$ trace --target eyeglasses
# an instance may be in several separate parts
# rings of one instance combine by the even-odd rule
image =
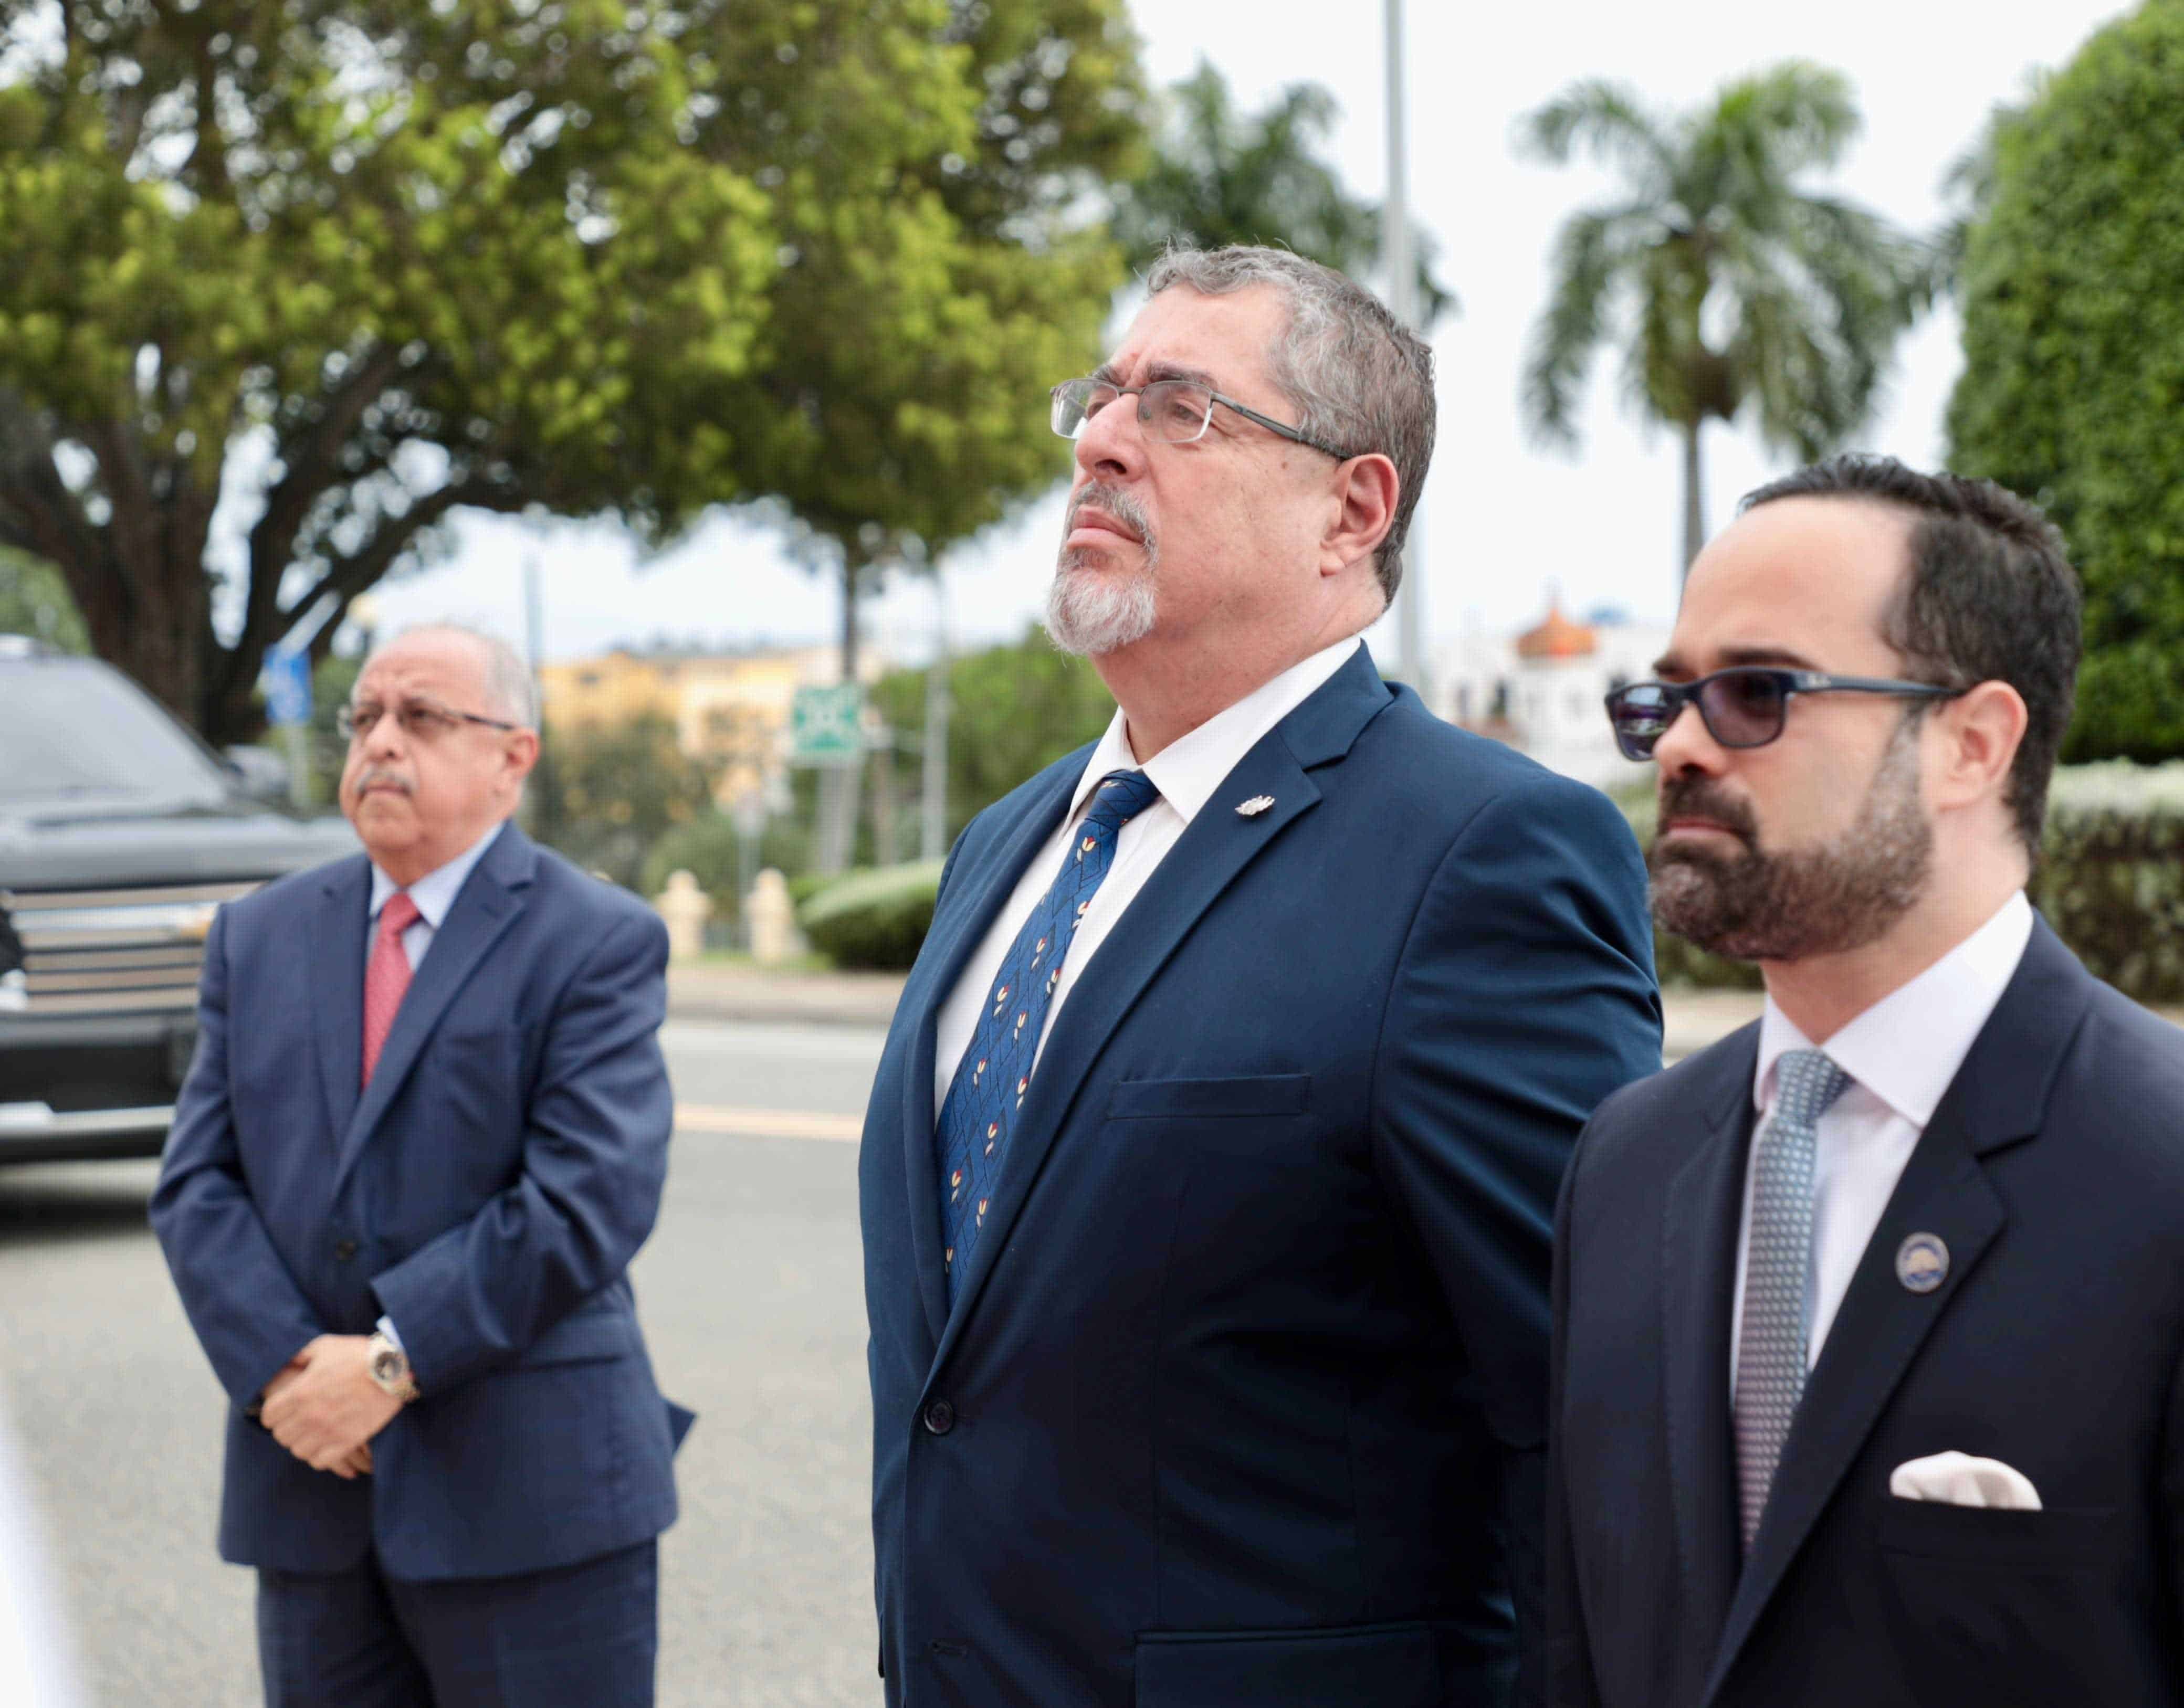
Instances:
[[[523,726],[518,724],[420,702],[408,702],[391,709],[366,702],[341,706],[336,715],[336,727],[343,739],[352,742],[369,735],[383,716],[392,715],[405,737],[418,742],[432,742],[451,732],[465,723],[504,731],[514,731]]]
[[[1801,693],[1850,692],[1929,700],[1956,698],[1968,690],[1898,680],[1832,675],[1818,671],[1743,665],[1727,669],[1682,683],[1652,682],[1632,684],[1610,691],[1604,700],[1619,748],[1629,759],[1652,759],[1656,745],[1688,704],[1696,705],[1709,736],[1724,748],[1747,749],[1769,745],[1784,732],[1790,699]]]
[[[1122,396],[1138,396],[1137,419],[1150,437],[1170,443],[1194,442],[1206,435],[1214,405],[1221,405],[1282,437],[1344,461],[1353,454],[1309,436],[1300,429],[1260,413],[1199,382],[1177,379],[1156,380],[1141,387],[1123,388],[1089,377],[1067,381],[1052,387],[1051,426],[1056,435],[1072,441],[1080,438],[1089,420]]]

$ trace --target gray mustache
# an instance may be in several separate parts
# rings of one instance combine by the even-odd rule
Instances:
[[[1079,488],[1071,498],[1065,524],[1065,534],[1074,526],[1083,509],[1095,508],[1122,522],[1136,531],[1149,551],[1153,546],[1153,531],[1149,515],[1132,494],[1123,489],[1094,482]]]
[[[414,785],[407,777],[385,768],[373,767],[366,770],[359,775],[353,786],[354,792],[359,794],[370,787],[381,786],[390,787],[406,795],[414,793]]]

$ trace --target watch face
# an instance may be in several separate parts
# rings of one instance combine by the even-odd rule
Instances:
[[[384,1386],[398,1385],[406,1375],[406,1360],[403,1354],[393,1348],[382,1348],[375,1351],[370,1364],[370,1373],[375,1381]]]

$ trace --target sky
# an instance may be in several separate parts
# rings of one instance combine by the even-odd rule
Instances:
[[[2036,68],[2059,66],[2097,27],[2131,8],[2109,0],[1835,0],[1825,8],[1751,5],[1748,0],[1675,0],[1646,8],[1616,0],[1486,7],[1466,0],[1407,0],[1406,62],[1413,215],[1438,241],[1438,273],[1463,305],[1435,328],[1440,433],[1409,554],[1429,638],[1513,632],[1537,620],[1552,596],[1576,615],[1611,605],[1642,621],[1667,622],[1674,609],[1682,511],[1678,445],[1622,408],[1613,353],[1598,365],[1576,456],[1532,444],[1519,418],[1518,380],[1532,323],[1544,302],[1553,235],[1570,212],[1607,194],[1613,181],[1588,165],[1552,168],[1521,159],[1511,142],[1519,118],[1581,77],[1620,81],[1657,109],[1696,106],[1729,81],[1789,58],[1808,58],[1849,75],[1865,116],[1865,134],[1828,185],[1919,231],[1942,218],[1944,174],[1980,132],[1992,103],[2020,96]],[[443,562],[381,588],[381,628],[441,617],[477,623],[522,644],[524,563],[538,555],[545,656],[561,659],[659,637],[721,647],[827,640],[838,631],[838,593],[794,565],[764,528],[723,514],[649,563],[613,525],[468,519]],[[1386,183],[1383,7],[1366,0],[1131,0],[1150,81],[1172,84],[1210,60],[1250,111],[1300,80],[1323,83],[1343,110],[1326,150],[1353,191],[1377,197]],[[904,577],[870,603],[866,633],[899,658],[928,655],[942,623],[957,649],[1017,637],[1039,610],[1061,531],[1058,494],[950,554],[943,589]],[[1960,365],[1957,314],[1945,304],[1904,338],[1882,407],[1858,446],[1934,467],[1946,450],[1942,417]],[[1708,526],[1720,526],[1740,493],[1789,465],[1764,453],[1752,430],[1714,425],[1704,438]],[[1374,650],[1391,660],[1395,635],[1375,631]]]

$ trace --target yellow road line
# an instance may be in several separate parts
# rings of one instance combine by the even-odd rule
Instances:
[[[861,1139],[863,1121],[860,1115],[806,1110],[779,1110],[683,1104],[676,1109],[676,1125],[677,1131],[759,1138],[777,1138],[822,1142],[855,1143]]]

